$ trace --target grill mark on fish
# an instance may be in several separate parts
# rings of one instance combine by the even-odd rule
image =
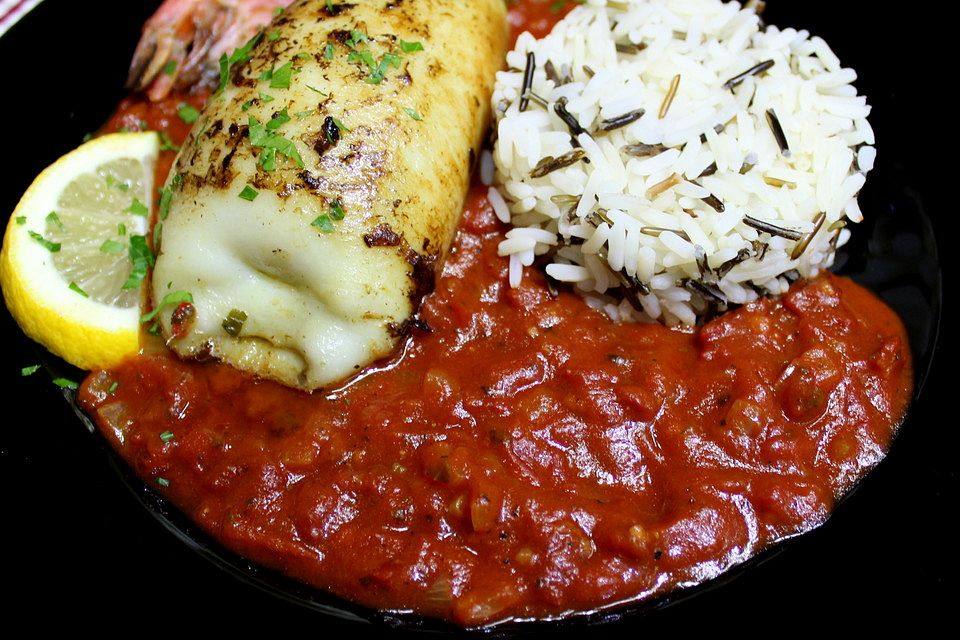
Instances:
[[[375,227],[373,231],[363,234],[363,240],[367,247],[392,247],[399,246],[402,240],[401,236],[391,228],[389,224],[385,223],[381,223]]]
[[[328,17],[335,17],[347,13],[357,5],[348,3],[336,4],[331,2],[326,4],[321,10],[321,14],[325,15]],[[391,8],[389,4],[386,8]]]
[[[340,130],[332,116],[327,116],[324,120],[320,134],[314,142],[313,147],[317,154],[322,156],[330,149],[336,146],[340,140],[341,136]]]
[[[406,261],[411,265],[412,269],[410,276],[413,284],[409,297],[414,311],[418,310],[424,296],[432,292],[435,286],[437,256],[432,254],[421,254],[408,247],[405,257]]]
[[[305,185],[310,189],[314,191],[319,191],[321,187],[321,182],[318,178],[314,176],[308,171],[304,170],[297,175]]]
[[[426,333],[432,333],[432,329],[424,320],[414,316],[399,323],[391,322],[387,324],[387,329],[391,336],[395,338],[401,338],[407,336],[414,329]]]
[[[346,42],[352,38],[351,33],[346,30],[338,29],[332,31],[328,33],[328,40],[332,40],[342,45],[346,46]]]
[[[208,139],[212,139],[213,137],[221,132],[223,128],[223,119],[218,119],[208,127],[204,133]]]

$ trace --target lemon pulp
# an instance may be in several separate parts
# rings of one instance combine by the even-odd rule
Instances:
[[[95,173],[78,176],[59,197],[56,211],[59,223],[52,219],[46,221],[46,239],[61,244],[61,250],[52,254],[54,265],[67,283],[74,282],[95,301],[121,308],[139,307],[140,301],[140,287],[123,289],[132,269],[128,248],[130,235],[144,234],[147,221],[145,215],[136,215],[129,211],[134,199],[141,204],[148,200],[142,164],[135,159],[123,158],[110,161],[98,167]]]
[[[131,242],[145,246],[154,169],[159,144],[155,133],[113,134],[94,139],[59,159],[39,176],[24,195],[9,222],[0,259],[0,282],[10,313],[29,336],[72,364],[88,369],[109,367],[138,349],[139,317],[143,280],[130,279],[134,266],[131,257]]]

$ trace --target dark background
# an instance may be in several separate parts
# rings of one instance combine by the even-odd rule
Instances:
[[[360,632],[364,626],[332,619],[275,598],[228,575],[192,551],[159,524],[119,478],[98,441],[85,430],[44,371],[22,379],[19,368],[40,362],[41,352],[24,337],[0,305],[0,335],[5,336],[0,377],[4,409],[0,424],[0,570],[7,593],[0,601],[3,623],[25,622],[44,626],[64,622],[97,621],[111,626],[130,623],[155,632],[209,629],[222,633],[249,632],[270,622],[319,634]],[[950,396],[957,384],[947,345],[952,341],[947,321],[927,384],[888,456],[824,527],[789,545],[782,552],[721,587],[642,618],[591,629],[575,628],[574,634],[631,635],[652,631],[746,628],[750,635],[787,631],[814,633],[836,623],[860,629],[899,620],[921,627],[950,620],[956,606],[957,538],[953,523],[958,505],[957,421]],[[827,39],[844,63],[859,70],[858,88],[875,108],[870,120],[877,132],[882,189],[872,202],[900,193],[912,201],[919,199],[939,230],[941,263],[952,261],[944,246],[943,219],[956,213],[943,185],[957,182],[934,163],[936,146],[956,146],[956,109],[947,105],[948,84],[955,75],[953,54],[942,60],[940,39],[946,30],[931,8],[915,5],[899,16],[879,3],[771,0],[765,13],[769,23],[807,28]],[[0,41],[0,68],[5,81],[0,110],[6,146],[0,208],[4,219],[39,170],[76,145],[104,121],[122,96],[125,71],[141,25],[156,2],[47,0]]]

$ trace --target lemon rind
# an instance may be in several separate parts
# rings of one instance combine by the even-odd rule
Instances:
[[[78,174],[91,172],[91,154],[105,162],[112,157],[130,157],[152,167],[160,150],[157,135],[120,134],[99,137],[72,151],[41,172],[24,194],[9,221],[4,238],[4,249],[0,266],[0,280],[3,284],[3,296],[13,317],[28,336],[68,362],[83,369],[110,368],[139,350],[139,308],[117,308],[84,297],[70,290],[53,264],[52,253],[28,236],[30,230],[43,234],[46,225],[45,214],[55,210],[60,193]],[[153,191],[153,176],[146,173],[147,194]],[[25,224],[16,224],[18,216],[26,216]]]

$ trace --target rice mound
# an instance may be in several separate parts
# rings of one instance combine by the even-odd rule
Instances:
[[[512,225],[498,251],[510,259],[510,286],[519,286],[523,267],[541,263],[552,280],[573,284],[591,306],[620,321],[660,321],[670,325],[689,324],[727,307],[785,292],[793,279],[810,277],[833,263],[835,250],[850,238],[846,224],[863,220],[856,198],[876,157],[867,101],[852,85],[857,73],[843,66],[824,40],[805,31],[764,25],[753,8],[719,0],[591,0],[571,12],[541,41],[524,32],[507,58],[507,70],[498,73],[492,101],[496,117],[495,180],[489,195],[498,217]],[[533,72],[528,92],[522,95],[528,61]]]

